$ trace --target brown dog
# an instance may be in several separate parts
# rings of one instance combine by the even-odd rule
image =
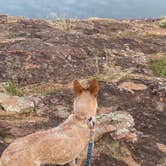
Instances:
[[[87,146],[89,138],[90,130],[86,123],[86,119],[90,117],[95,117],[96,113],[97,106],[97,102],[96,98],[99,88],[97,81],[93,80],[88,88],[84,89],[77,80],[74,80],[73,86],[75,94],[74,105],[74,113],[70,115],[66,121],[57,127],[46,131],[37,132],[33,134],[18,139],[11,144],[7,148],[2,155],[0,162],[0,166],[40,166],[46,164],[54,164],[63,165],[67,163],[71,166],[80,166],[84,160],[86,156]]]

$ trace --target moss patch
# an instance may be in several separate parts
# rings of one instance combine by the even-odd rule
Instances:
[[[163,57],[159,59],[154,59],[150,60],[149,64],[150,66],[150,67],[155,75],[161,77],[166,77],[166,58],[164,57]]]
[[[126,157],[127,154],[126,154],[122,148],[121,142],[119,141],[113,141],[111,144],[107,145],[107,146],[111,152],[112,155],[116,158]]]

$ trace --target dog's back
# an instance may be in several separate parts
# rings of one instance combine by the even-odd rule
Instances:
[[[89,88],[84,90],[77,80],[74,83],[74,89],[76,97],[74,101],[74,114],[70,115],[68,119],[63,123],[57,127],[46,131],[40,131],[22,138],[18,139],[11,144],[9,146],[2,155],[1,160],[1,166],[41,166],[41,164],[56,164],[63,165],[70,162],[75,160],[85,149],[88,143],[89,136],[90,130],[87,125],[85,121],[87,117],[91,116],[95,116],[96,112],[97,103],[96,99],[96,95],[98,91],[98,86],[97,81],[93,80]]]

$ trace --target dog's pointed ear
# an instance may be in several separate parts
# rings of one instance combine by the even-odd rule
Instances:
[[[74,80],[73,84],[73,88],[75,96],[77,96],[81,94],[83,90],[83,88],[79,82],[80,81]]]
[[[98,81],[95,79],[93,79],[88,89],[92,95],[94,95],[96,97],[98,93],[99,89]]]

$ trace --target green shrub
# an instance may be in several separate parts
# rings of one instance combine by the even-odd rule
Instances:
[[[159,24],[160,27],[162,28],[166,28],[166,21],[161,21]]]
[[[17,84],[10,82],[6,85],[5,84],[5,88],[7,92],[14,96],[22,96],[22,93]]]
[[[150,67],[155,75],[161,77],[166,77],[166,58],[164,57],[163,57],[159,59],[154,59],[150,60]]]

